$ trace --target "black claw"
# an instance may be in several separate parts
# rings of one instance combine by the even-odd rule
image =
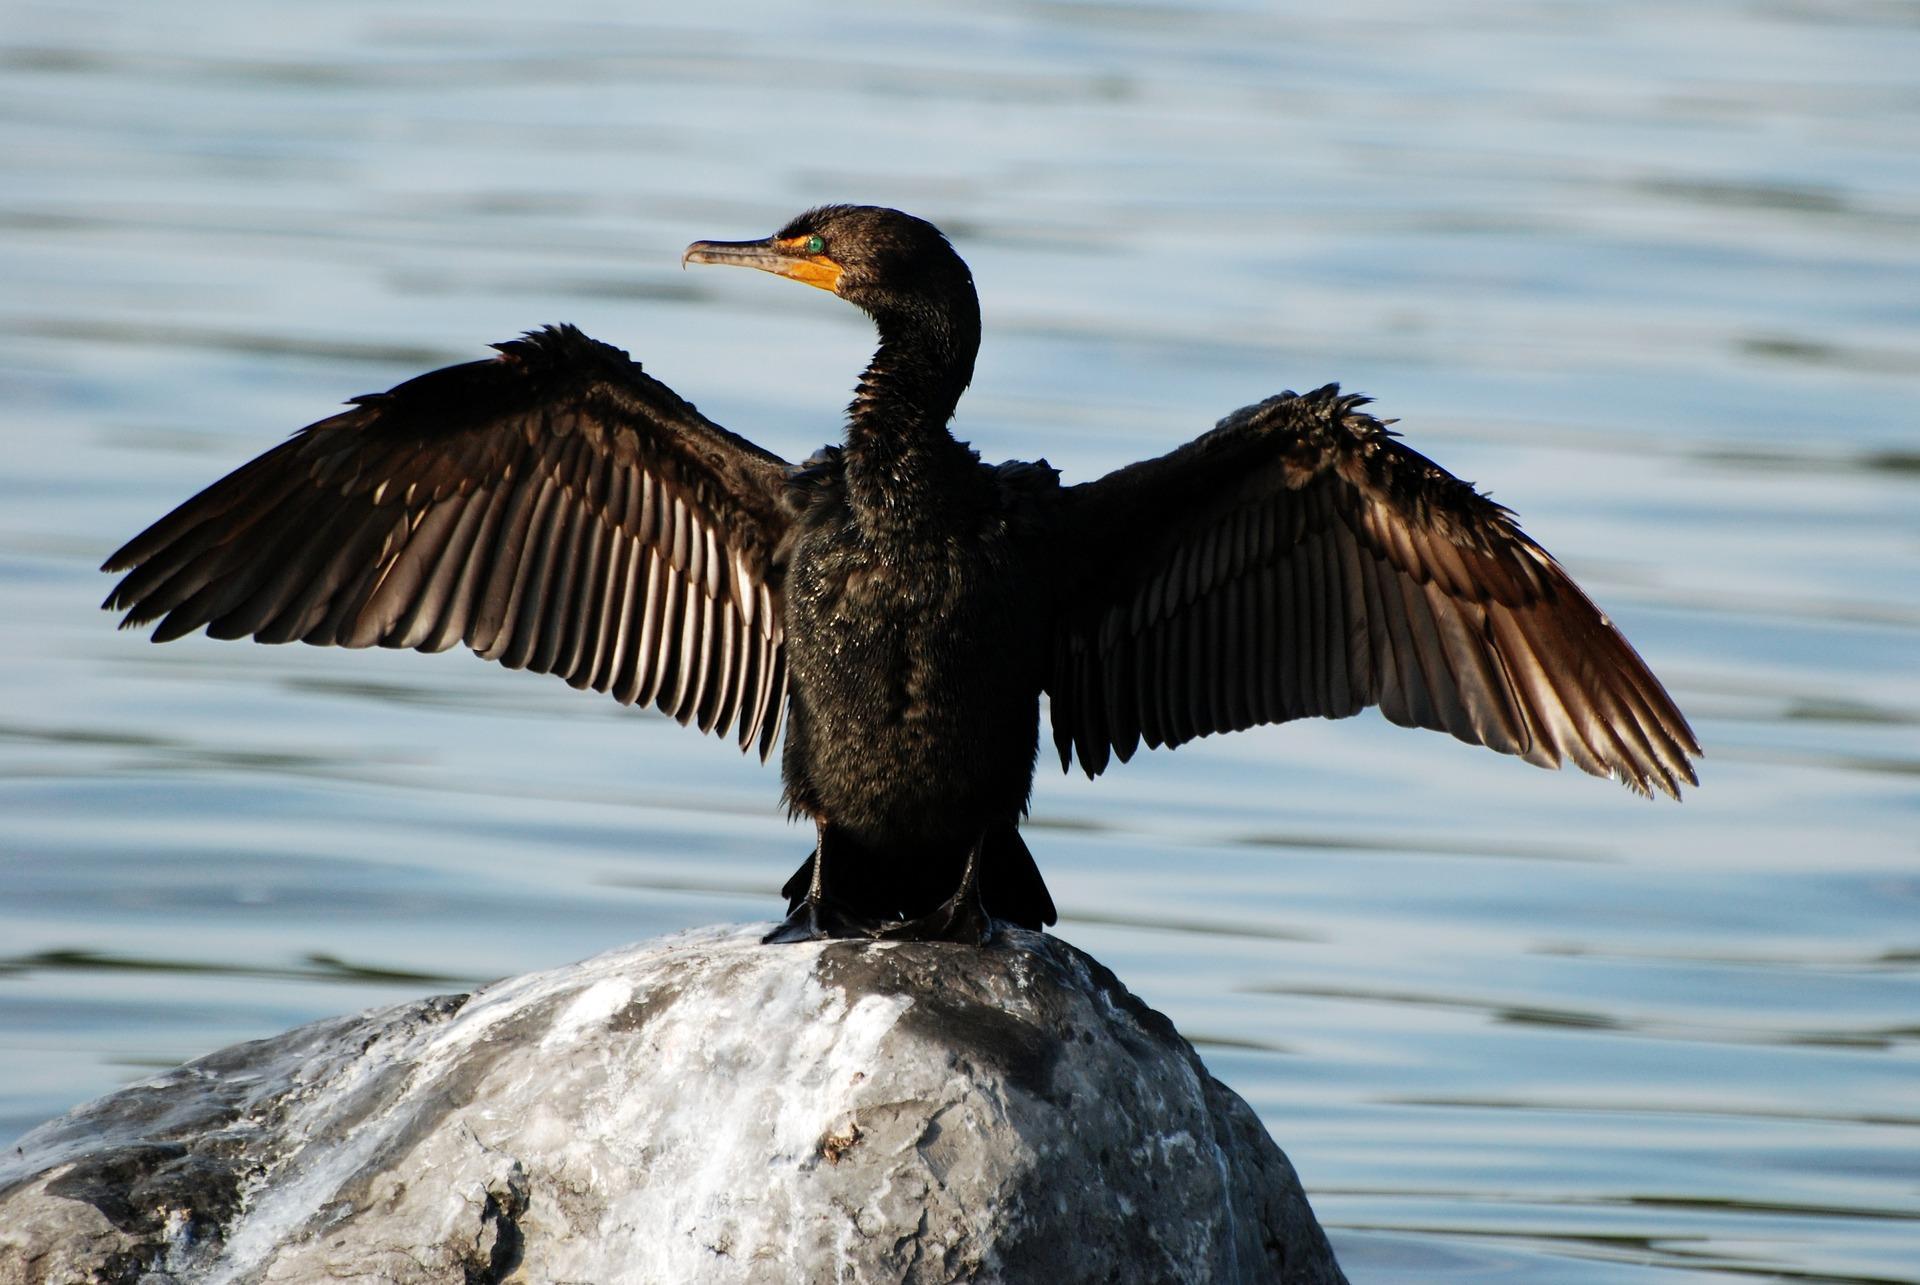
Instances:
[[[830,934],[818,922],[810,902],[792,912],[781,924],[762,938],[762,944],[787,944],[828,938]]]
[[[829,900],[818,900],[808,897],[795,907],[783,923],[761,939],[764,945],[835,939],[872,939],[882,936],[889,925],[849,910]]]
[[[871,939],[879,936],[885,925],[875,919],[850,910],[830,897],[826,889],[826,865],[832,831],[824,822],[817,822],[817,843],[810,864],[807,891],[794,903],[786,920],[762,939],[763,944],[779,944],[832,939]]]
[[[927,915],[886,926],[880,937],[890,940],[921,941],[941,941],[982,946],[991,943],[996,931],[994,921],[986,910],[979,886],[978,869],[980,856],[985,840],[984,836],[970,849],[959,887],[947,901]]]
[[[983,946],[990,944],[997,932],[996,922],[986,913],[976,891],[957,893],[940,907],[927,915],[886,925],[877,935],[884,940],[931,942],[947,942]]]

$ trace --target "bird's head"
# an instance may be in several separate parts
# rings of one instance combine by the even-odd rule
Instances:
[[[892,323],[944,319],[963,322],[969,315],[977,332],[978,307],[970,272],[940,231],[926,221],[887,207],[828,205],[801,213],[772,237],[748,242],[696,241],[684,251],[682,263],[727,264],[757,268],[832,292],[870,313],[885,331]]]

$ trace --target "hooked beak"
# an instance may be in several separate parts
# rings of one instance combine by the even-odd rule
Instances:
[[[742,242],[696,241],[683,251],[682,264],[718,264],[750,267],[782,276],[834,293],[842,273],[841,265],[826,254],[807,254],[805,247],[806,238],[768,238],[763,240]]]

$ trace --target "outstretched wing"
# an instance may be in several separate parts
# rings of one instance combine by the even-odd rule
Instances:
[[[1685,719],[1640,657],[1548,553],[1521,532],[1510,513],[1404,445],[1359,407],[1367,401],[1329,386],[1303,396],[1289,393],[1237,412],[1188,446],[1065,491],[1062,528],[1075,540],[1067,582],[1080,588],[1058,627],[1048,687],[1056,742],[1065,767],[1075,753],[1090,777],[1145,744],[1173,746],[1206,734],[1311,716],[1340,718],[1376,704],[1394,723],[1440,730],[1550,768],[1566,760],[1644,793],[1698,783],[1690,762],[1701,750]]]
[[[620,351],[561,326],[497,346],[499,357],[427,373],[306,429],[199,493],[111,556],[103,570],[128,572],[103,605],[126,611],[123,627],[158,621],[154,641],[170,640],[204,626],[211,637],[440,651],[461,643],[508,666],[549,673],[724,734],[737,723],[739,743],[768,755],[777,737],[786,684],[776,552],[787,522],[780,505],[788,464],[710,422]]]

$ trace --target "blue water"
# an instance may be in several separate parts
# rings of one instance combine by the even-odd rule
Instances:
[[[1093,784],[1042,770],[1030,838],[1065,914],[1059,928],[1176,1020],[1288,1149],[1356,1282],[1920,1281],[1920,148],[1920,20],[1910,5],[1385,3],[1329,14],[1223,3],[640,6],[584,3],[12,3],[0,8],[0,1136],[161,1066],[310,1018],[561,962],[686,925],[766,918],[808,839],[780,817],[774,772],[663,720],[471,659],[139,640],[97,611],[103,555],[191,491],[337,404],[545,321],[569,320],[628,349],[714,418],[795,459],[832,436],[870,335],[851,308],[755,275],[678,269],[685,242],[759,235],[826,199],[895,203],[941,222],[975,268],[988,335],[958,429],[991,458],[1044,455],[1077,480],[1185,439],[1244,402],[1334,379],[1374,394],[1418,448],[1490,489],[1569,565],[1667,681],[1707,745],[1702,788],[1680,807],[1363,719],[1269,729],[1145,757]]]

